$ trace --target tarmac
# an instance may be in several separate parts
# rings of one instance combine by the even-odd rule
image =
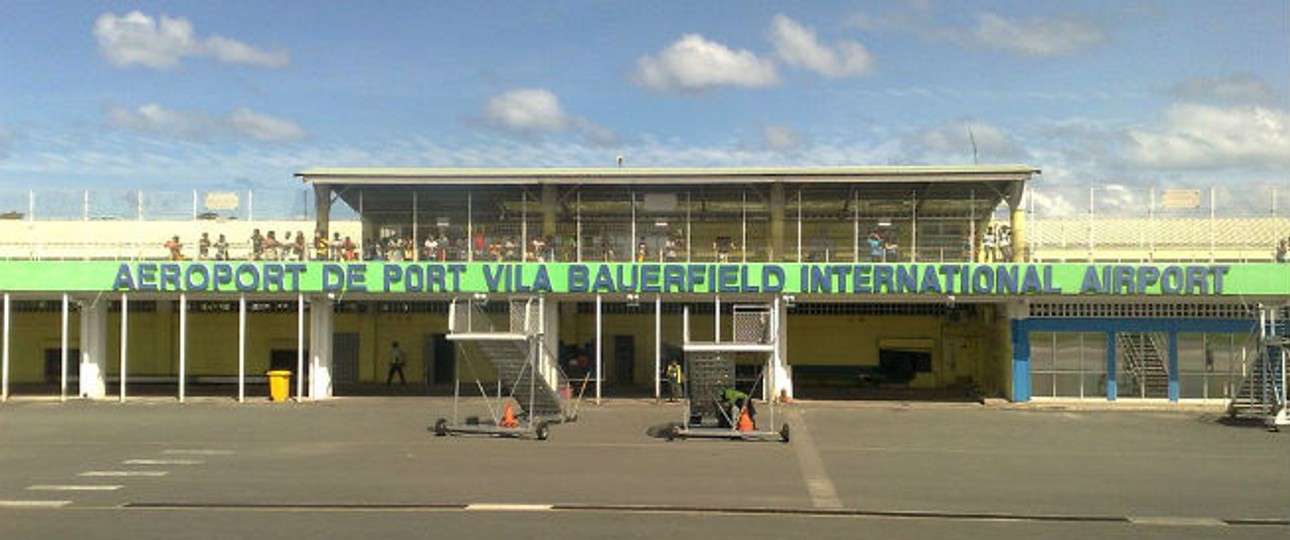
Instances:
[[[1228,421],[1215,405],[1159,405],[1092,409],[1081,403],[1010,404],[1005,402],[799,401],[778,407],[759,406],[759,429],[793,428],[789,443],[706,440],[666,441],[657,428],[684,419],[683,405],[636,397],[581,403],[577,422],[553,426],[549,441],[478,436],[437,437],[427,429],[439,418],[453,418],[454,399],[440,396],[383,396],[282,403],[197,396],[180,403],[170,397],[134,397],[126,403],[22,397],[0,405],[0,538],[235,538],[258,534],[317,538],[392,537],[496,538],[502,535],[572,538],[660,538],[681,534],[747,538],[1284,538],[1290,525],[1290,434]],[[456,402],[457,417],[488,414],[484,401],[476,398]]]

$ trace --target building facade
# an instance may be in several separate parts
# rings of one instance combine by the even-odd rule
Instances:
[[[758,388],[763,397],[976,396],[1025,401],[1050,398],[1112,400],[1231,400],[1263,347],[1261,319],[1280,316],[1290,298],[1290,266],[1275,263],[1210,261],[1130,263],[1032,262],[1022,197],[1036,169],[1024,166],[690,169],[316,169],[297,174],[314,191],[315,219],[307,236],[359,236],[350,253],[330,246],[283,260],[249,252],[240,260],[3,260],[5,396],[14,388],[94,398],[128,395],[133,384],[171,385],[180,399],[197,386],[245,398],[245,386],[273,367],[294,370],[298,397],[322,399],[385,380],[390,343],[399,340],[409,359],[407,373],[415,384],[444,385],[463,377],[490,379],[491,373],[462,374],[449,333],[454,304],[469,300],[500,321],[513,302],[539,298],[549,353],[572,380],[586,380],[598,395],[658,393],[667,361],[683,354],[685,343],[740,340],[739,313],[753,306],[774,318],[776,335],[756,338],[773,350]],[[338,204],[358,215],[357,221],[331,221]],[[758,356],[741,373],[757,373]]]

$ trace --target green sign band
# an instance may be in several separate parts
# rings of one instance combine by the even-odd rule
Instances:
[[[0,261],[0,290],[19,292],[98,292],[307,293],[335,292],[394,293],[631,293],[689,294],[742,293],[849,295],[1083,296],[1191,296],[1290,295],[1290,265],[1272,263],[1140,265],[1110,264],[974,264],[928,263],[819,264],[555,263],[276,262],[260,261],[140,262],[86,261]]]

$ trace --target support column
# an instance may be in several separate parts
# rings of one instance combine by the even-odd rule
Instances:
[[[654,348],[655,355],[654,362],[654,396],[657,403],[661,397],[662,351],[662,340],[661,335],[662,327],[661,323],[662,311],[661,295],[656,295],[655,303]]]
[[[329,225],[331,201],[331,187],[327,185],[314,184],[314,189],[315,199],[314,203],[315,211],[315,230],[322,232],[324,238],[330,239]]]
[[[302,401],[304,392],[303,388],[304,370],[305,323],[305,303],[303,294],[297,294],[297,362],[294,376],[296,384],[296,398],[297,402]]]
[[[106,394],[106,359],[107,300],[100,296],[92,300],[79,302],[81,308],[79,346],[80,350],[79,375],[78,381],[80,397],[91,399],[104,399]]]
[[[333,388],[331,374],[333,363],[333,323],[334,315],[333,300],[321,294],[310,299],[310,360],[309,397],[315,400],[326,399],[333,397]]]
[[[121,298],[120,333],[119,378],[119,400],[122,404],[126,401],[127,391],[128,365],[128,354],[129,302],[127,293],[122,293]]]
[[[1030,361],[1031,353],[1027,326],[1025,322],[1028,317],[1028,307],[1020,303],[1013,303],[1008,305],[1012,351],[1012,402],[1029,402],[1031,398],[1031,372]]]
[[[1168,400],[1175,403],[1179,401],[1180,391],[1178,369],[1178,331],[1169,331],[1167,340],[1168,342]]]
[[[69,331],[69,298],[67,293],[62,294],[61,309],[60,370],[60,401],[66,401],[67,395],[67,391],[68,375],[67,371]]]
[[[541,186],[540,201],[542,220],[541,234],[546,238],[554,239],[556,236],[556,229],[558,210],[556,187],[550,184],[545,184]]]
[[[1106,360],[1106,397],[1108,401],[1115,401],[1118,396],[1117,367],[1118,361],[1117,357],[1116,333],[1115,331],[1106,332],[1106,348],[1105,352]]]
[[[188,310],[186,293],[181,293],[179,299],[179,363],[178,386],[178,398],[181,403],[185,401],[186,391],[186,351],[187,319]]]
[[[239,308],[238,347],[238,403],[245,402],[245,371],[246,349],[246,326],[247,310],[245,294],[240,294],[238,304]]]
[[[774,350],[771,357],[771,379],[765,382],[765,387],[771,390],[766,399],[768,401],[778,399],[782,397],[787,401],[793,399],[794,393],[791,369],[787,361],[787,335],[787,306],[781,297],[776,297],[773,303],[771,319]]]
[[[595,374],[596,380],[595,397],[597,405],[601,404],[603,375],[603,338],[602,307],[602,296],[598,294],[596,297],[595,308],[595,329],[596,337],[595,366]]]
[[[1026,258],[1025,247],[1026,228],[1023,201],[1023,194],[1024,184],[1018,183],[1007,198],[1010,209],[1010,219],[1012,258],[1011,262],[1025,262]]]
[[[784,245],[785,221],[785,211],[786,207],[784,185],[776,183],[772,185],[770,191],[770,230],[771,242],[769,258],[769,262],[779,262],[784,260],[786,254]]]
[[[9,293],[3,294],[3,323],[2,334],[3,344],[1,353],[2,355],[2,365],[0,365],[0,396],[0,401],[7,401],[9,394],[10,350],[10,330],[11,308],[11,299]]]

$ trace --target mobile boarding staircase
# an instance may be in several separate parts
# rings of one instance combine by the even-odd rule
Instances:
[[[506,324],[497,324],[487,309],[487,298],[477,298],[455,299],[450,303],[448,340],[457,343],[458,366],[454,392],[453,420],[440,418],[432,429],[436,435],[471,434],[547,439],[550,425],[576,420],[576,403],[572,399],[570,382],[560,368],[547,338],[548,314],[544,299],[537,297],[507,299]],[[463,423],[458,421],[463,364],[469,373],[485,402],[491,419],[486,422],[472,415]],[[488,364],[495,375],[495,384],[485,385],[484,364]]]
[[[719,302],[715,308],[715,340],[708,342],[691,340],[689,305],[683,310],[685,405],[684,421],[671,426],[666,436],[668,440],[694,438],[790,442],[789,424],[784,423],[778,432],[740,425],[740,416],[745,410],[723,406],[722,392],[728,388],[738,388],[752,398],[761,395],[767,419],[763,425],[775,426],[775,398],[769,389],[779,326],[779,315],[772,304],[732,305],[731,327],[733,340],[722,341],[721,308]],[[757,365],[756,377],[748,381],[737,380],[737,364]]]
[[[1242,372],[1243,378],[1228,407],[1228,415],[1233,418],[1261,419],[1268,428],[1276,431],[1281,426],[1290,425],[1287,409],[1286,392],[1287,363],[1290,358],[1290,308],[1260,307],[1258,354],[1243,366]]]

